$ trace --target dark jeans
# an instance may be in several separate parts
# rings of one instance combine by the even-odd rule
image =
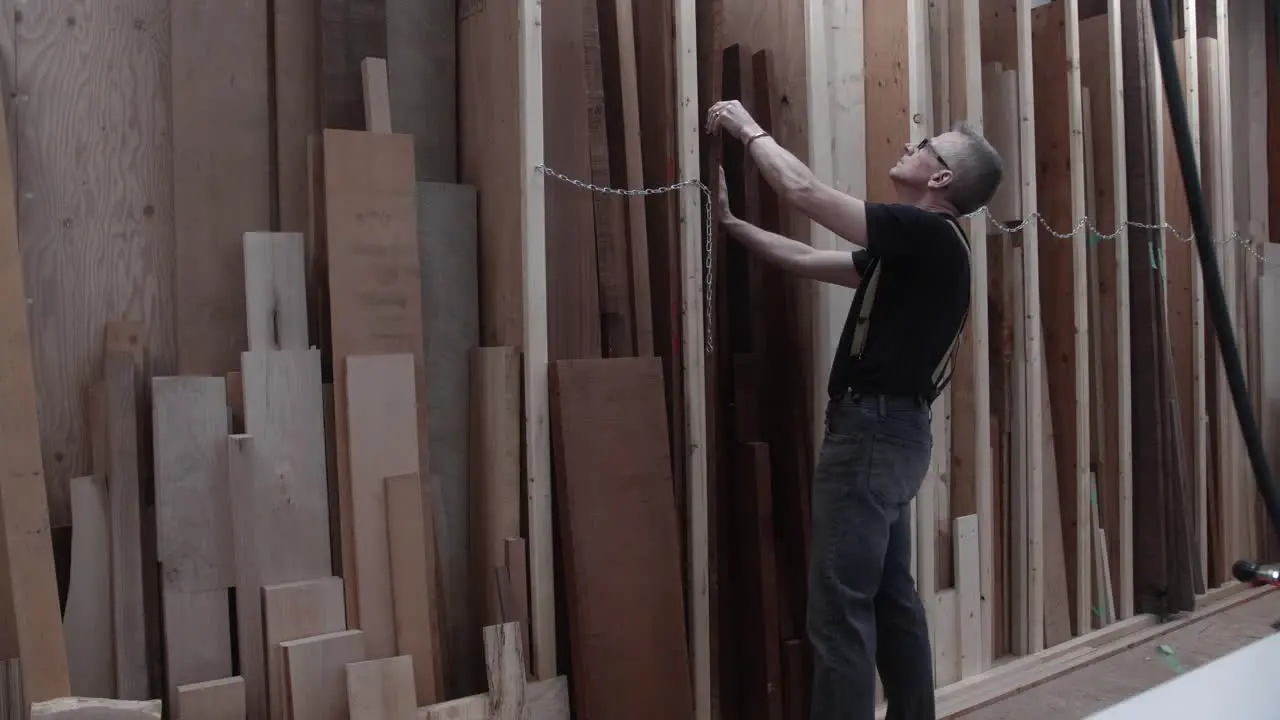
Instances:
[[[923,400],[896,397],[847,395],[828,403],[826,431],[815,474],[812,498],[812,562],[809,581],[808,632],[814,651],[811,720],[872,720],[875,706],[875,668],[879,669],[888,707],[888,720],[933,720],[935,716],[931,646],[925,613],[910,570],[912,544],[909,504],[921,487],[931,459],[932,439],[929,408]]]

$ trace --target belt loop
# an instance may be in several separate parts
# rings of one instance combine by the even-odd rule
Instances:
[[[886,396],[882,394],[877,396],[878,404],[879,416],[883,418],[883,417],[887,416],[887,405]]]

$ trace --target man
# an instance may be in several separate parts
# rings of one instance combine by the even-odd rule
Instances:
[[[896,203],[867,203],[820,183],[806,166],[763,131],[736,100],[713,105],[707,119],[707,132],[725,132],[744,142],[759,172],[788,204],[857,247],[851,252],[819,250],[746,223],[731,215],[722,177],[718,214],[724,231],[764,260],[803,277],[857,289],[830,370],[826,427],[812,488],[812,558],[809,576],[808,635],[815,652],[811,720],[869,720],[874,716],[876,667],[880,672],[891,720],[934,720],[932,655],[925,613],[910,572],[912,534],[907,507],[922,485],[932,455],[931,404],[949,380],[951,358],[967,317],[970,298],[969,244],[956,219],[987,204],[1002,179],[1002,160],[988,142],[967,126],[904,147],[904,154],[889,174],[897,195]]]

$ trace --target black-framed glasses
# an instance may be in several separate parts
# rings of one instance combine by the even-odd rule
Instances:
[[[917,151],[928,149],[937,159],[944,169],[951,170],[948,164],[945,160],[932,145],[931,138],[927,137],[921,139],[917,145]]]

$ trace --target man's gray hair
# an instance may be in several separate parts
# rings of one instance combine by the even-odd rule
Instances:
[[[963,138],[955,146],[947,148],[946,162],[953,172],[953,179],[948,189],[948,198],[962,216],[984,207],[996,193],[1003,178],[1003,162],[998,152],[973,126],[966,122],[959,122],[951,129]]]

